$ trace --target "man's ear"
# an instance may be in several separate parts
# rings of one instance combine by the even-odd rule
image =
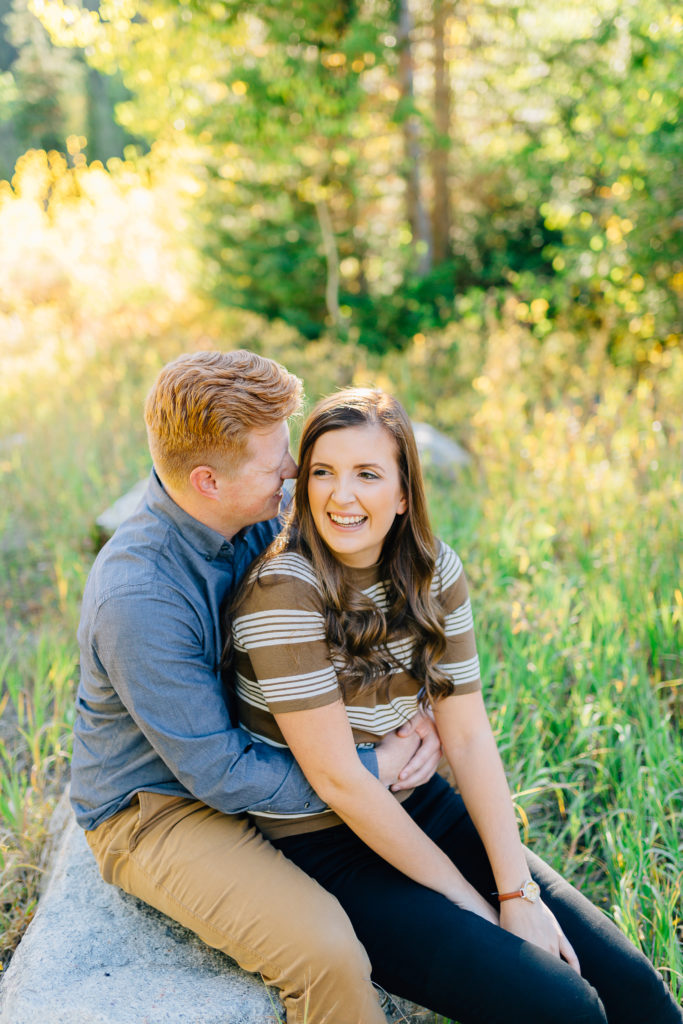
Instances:
[[[189,481],[192,488],[198,493],[200,497],[212,500],[217,499],[219,495],[218,490],[218,482],[215,471],[212,467],[205,465],[194,467],[189,477]]]

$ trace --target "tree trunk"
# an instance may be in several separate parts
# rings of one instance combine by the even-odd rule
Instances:
[[[432,212],[433,257],[435,265],[444,262],[450,257],[451,208],[448,178],[452,100],[449,69],[445,54],[445,27],[451,4],[450,0],[433,0],[434,80],[434,93],[433,98],[436,138],[431,154],[431,169],[434,194]]]
[[[327,204],[323,198],[318,198],[315,202],[315,208],[322,237],[327,269],[325,295],[326,305],[334,333],[338,335],[341,324],[339,301],[339,288],[340,276],[338,251],[331,218]]]
[[[411,111],[414,104],[413,64],[411,43],[412,19],[408,0],[400,0],[400,10],[398,30],[399,71],[401,102],[410,111],[402,120],[404,148],[407,216],[412,231],[413,243],[417,250],[417,272],[423,277],[432,267],[433,246],[430,221],[422,195],[421,180],[422,149],[419,117]]]

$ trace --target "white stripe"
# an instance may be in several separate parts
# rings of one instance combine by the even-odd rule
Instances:
[[[254,707],[267,712],[269,711],[268,704],[264,697],[261,689],[258,683],[237,673],[235,681],[235,687],[238,698]]]
[[[468,632],[474,628],[471,605],[469,598],[466,602],[445,616],[445,632],[446,636],[454,636]]]
[[[255,817],[293,820],[300,819],[305,819],[309,817],[320,815],[329,815],[335,813],[330,809],[326,809],[319,811],[295,812],[290,813],[257,811],[250,810],[249,814]]]
[[[240,616],[232,624],[235,647],[243,652],[254,648],[272,646],[281,643],[305,643],[325,639],[324,622],[321,613],[292,609],[282,609],[277,612],[259,612]]]
[[[325,670],[296,677],[278,677],[260,680],[260,684],[265,697],[272,704],[292,700],[304,700],[308,698],[335,691],[338,687],[336,674],[330,665]]]
[[[241,728],[246,732],[254,739],[267,745],[281,749],[288,749],[286,744],[278,742],[266,736],[264,736],[252,730],[241,724],[240,728]]]
[[[459,555],[442,542],[441,549],[437,555],[435,576],[432,581],[432,591],[444,591],[455,583],[463,571],[463,567]]]
[[[419,700],[419,694],[408,697],[397,698],[387,705],[379,705],[374,708],[361,708],[353,706],[346,708],[347,716],[352,727],[378,735],[383,735],[409,720],[417,711]]]
[[[480,677],[479,659],[477,655],[463,662],[446,664],[440,664],[439,667],[448,675],[455,684],[460,684],[473,681],[478,681]]]
[[[387,587],[385,582],[381,581],[362,590],[362,592],[369,598],[382,610],[386,610],[387,606],[387,600],[386,596],[387,592]]]
[[[320,591],[319,585],[313,569],[309,562],[302,556],[296,553],[291,552],[278,555],[266,561],[261,568],[259,575],[262,577],[270,575],[284,575],[303,580],[307,582]]]
[[[386,645],[388,650],[396,659],[409,667],[412,661],[415,643],[413,637],[408,637],[395,641],[391,641]]]
[[[282,623],[283,621],[304,622],[311,620],[322,622],[323,618],[320,612],[297,608],[279,608],[275,610],[269,610],[239,615],[235,621],[247,627],[257,624]]]
[[[294,700],[302,700],[324,693],[335,691],[337,687],[337,679],[332,667],[326,670],[300,677],[286,677],[279,679],[254,681],[238,673],[236,677],[236,689],[238,696],[246,702],[262,710],[268,711],[270,703]]]
[[[411,640],[409,648],[402,650],[399,643],[388,645],[390,653],[393,654],[399,663],[391,666],[387,670],[387,675],[395,675],[403,673],[410,673],[413,651],[413,645]],[[338,655],[334,655],[330,657],[332,665],[337,673],[343,671],[346,663],[344,659]]]
[[[351,705],[347,705],[346,709],[349,714],[353,713],[357,718],[370,717],[380,714],[384,714],[391,713],[396,710],[402,713],[404,708],[415,705],[418,700],[419,694],[415,693],[393,698],[388,703],[382,704],[378,704],[372,707]]]
[[[309,684],[316,685],[320,682],[326,680],[332,680],[336,682],[336,675],[331,665],[327,665],[313,672],[294,675],[290,674],[283,677],[267,677],[259,680],[261,687],[265,690],[280,687],[287,689],[291,687],[304,686]]]

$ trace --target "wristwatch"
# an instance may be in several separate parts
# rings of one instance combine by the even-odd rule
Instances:
[[[531,903],[537,902],[540,896],[540,886],[530,878],[523,882],[519,889],[508,893],[497,893],[499,902],[517,898],[521,898]]]

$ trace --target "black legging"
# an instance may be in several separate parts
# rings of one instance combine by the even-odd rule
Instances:
[[[373,980],[386,989],[463,1024],[610,1024],[681,1024],[683,1016],[653,966],[598,909],[535,855],[527,850],[530,873],[539,882],[545,903],[550,907],[578,955],[583,977],[579,977],[567,964],[472,913],[458,908],[446,898],[406,877],[371,851],[346,825],[274,841],[277,847],[336,896],[345,909],[373,964]],[[403,803],[413,819],[447,853],[474,886],[496,906],[494,879],[482,844],[460,799],[438,775]]]

